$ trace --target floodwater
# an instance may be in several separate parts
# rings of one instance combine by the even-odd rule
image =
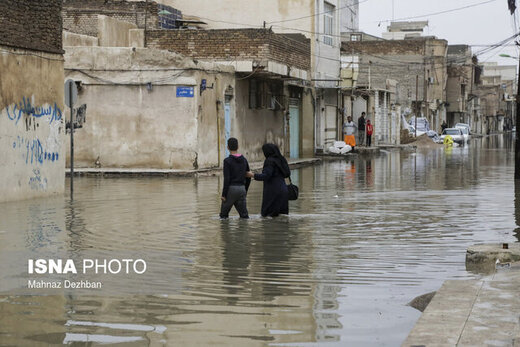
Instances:
[[[514,173],[514,143],[511,134],[474,139],[469,146],[449,150],[437,149],[413,152],[385,152],[374,158],[327,161],[320,165],[294,170],[293,179],[300,187],[300,199],[290,203],[290,216],[273,219],[260,219],[261,183],[253,182],[248,198],[251,220],[238,220],[234,211],[231,219],[222,222],[217,218],[222,180],[220,176],[188,178],[75,178],[75,198],[72,204],[67,196],[0,204],[0,345],[109,344],[140,346],[234,345],[239,346],[271,345],[276,346],[397,346],[402,343],[421,313],[406,305],[413,297],[439,289],[444,280],[472,278],[482,275],[466,271],[464,262],[466,246],[483,242],[515,242]],[[78,265],[85,259],[143,259],[147,263],[146,273],[102,273],[72,274],[28,274],[28,259],[72,259]],[[86,280],[102,282],[102,289],[27,289],[29,279],[44,280]]]

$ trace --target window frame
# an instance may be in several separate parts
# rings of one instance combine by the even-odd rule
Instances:
[[[323,43],[330,46],[334,46],[335,42],[335,16],[336,6],[324,0],[323,27]]]

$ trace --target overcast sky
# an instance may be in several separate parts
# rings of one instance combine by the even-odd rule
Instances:
[[[520,31],[520,7],[517,11],[516,17],[517,19],[515,28],[514,16],[511,16],[507,6],[507,0],[496,0],[489,3],[448,13],[407,20],[428,20],[430,25],[426,29],[426,34],[447,40],[449,44],[494,44]],[[480,3],[487,0],[394,0],[394,15],[396,20],[401,18],[428,14]],[[360,0],[360,30],[378,36],[384,32],[392,17],[392,0]],[[497,61],[499,64],[514,65],[518,63],[513,60],[499,57],[498,53],[504,53],[514,56],[518,56],[518,49],[514,47],[497,48],[490,54],[480,56],[479,60]],[[472,47],[474,52],[485,47]]]

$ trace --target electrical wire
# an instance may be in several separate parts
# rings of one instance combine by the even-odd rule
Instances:
[[[353,4],[335,8],[334,10],[331,10],[306,16],[300,17],[284,20],[268,22],[266,22],[266,25],[281,23],[282,23],[304,19],[310,18],[324,14],[331,13],[342,10],[347,8],[351,9],[352,7],[368,1],[370,0],[362,0]]]
[[[374,21],[374,22],[383,23],[408,20],[421,18],[433,16],[443,14],[457,11],[482,5],[493,2],[495,2],[498,0],[488,0],[482,2],[457,8],[427,14],[423,15],[412,16],[408,17],[404,17],[396,19],[391,19]]]

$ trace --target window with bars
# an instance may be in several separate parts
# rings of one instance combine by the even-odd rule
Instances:
[[[324,32],[323,41],[325,44],[333,46],[334,44],[334,22],[335,10],[335,6],[327,2],[324,2]]]

